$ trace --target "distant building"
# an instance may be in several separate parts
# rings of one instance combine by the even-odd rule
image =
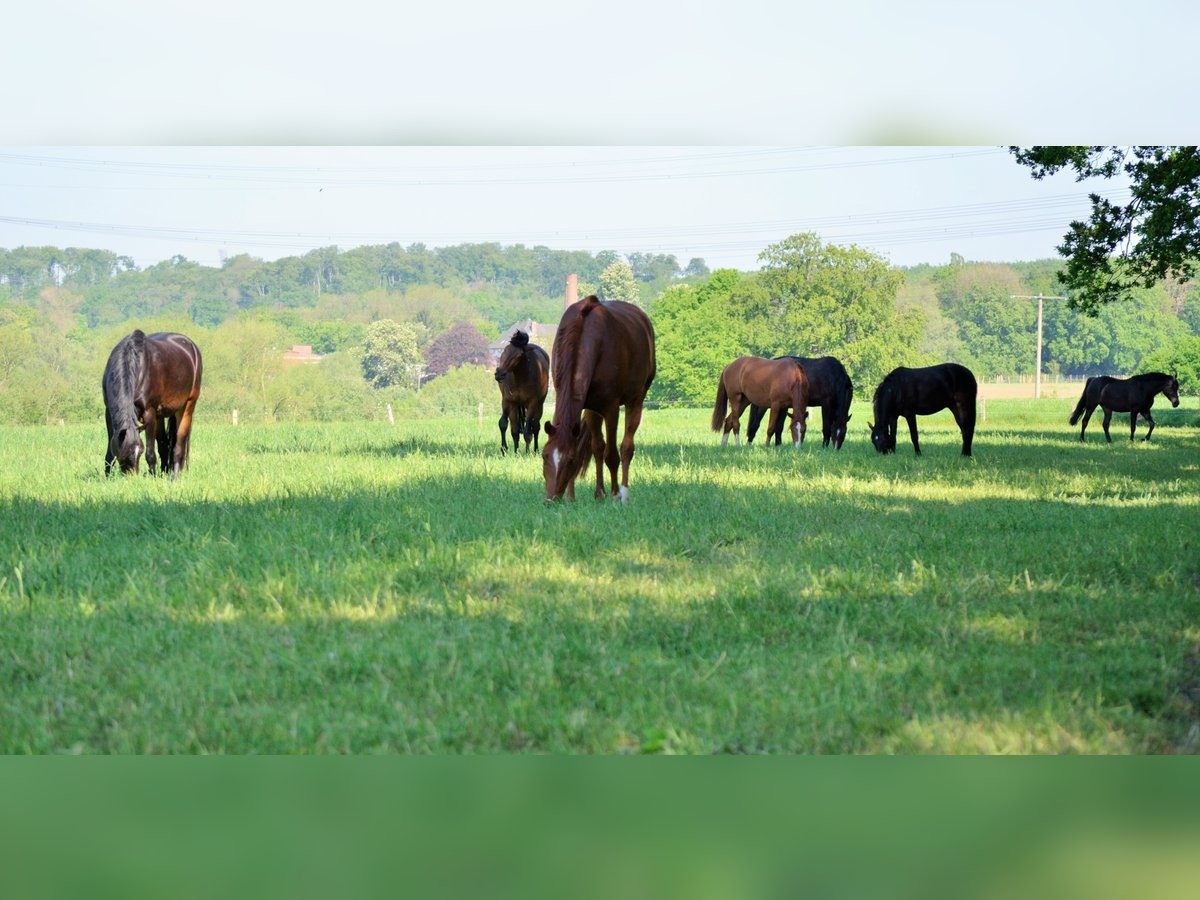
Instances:
[[[550,354],[557,329],[557,324],[538,323],[529,319],[514,324],[507,329],[500,337],[489,345],[489,350],[493,358],[498,359],[517,330],[527,332],[531,343],[539,345]]]
[[[283,357],[284,364],[293,365],[298,364],[319,363],[323,357],[313,353],[312,345],[293,345],[291,349],[284,352]]]
[[[493,358],[498,359],[517,330],[525,331],[529,336],[530,342],[538,345],[551,354],[558,324],[538,323],[528,319],[509,326],[500,337],[489,345],[489,350]],[[567,276],[564,300],[564,310],[578,300],[578,276],[573,273]]]

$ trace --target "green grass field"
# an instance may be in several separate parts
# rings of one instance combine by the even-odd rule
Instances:
[[[878,457],[865,435],[870,409],[857,403],[845,450],[718,446],[705,410],[646,412],[626,506],[592,501],[544,505],[540,457],[499,457],[494,417],[417,423],[240,427],[197,421],[190,469],[181,481],[102,477],[103,427],[0,428],[0,752],[200,753],[461,752],[1139,753],[1196,751],[1200,742],[1200,416],[1191,397],[1180,410],[1162,409],[1152,443],[1129,445],[1127,416],[1116,417],[1111,447],[1094,419],[1084,446],[1066,423],[1071,401],[989,401],[971,459],[962,459],[950,414],[920,419],[924,456],[915,459],[902,423],[899,453]]]

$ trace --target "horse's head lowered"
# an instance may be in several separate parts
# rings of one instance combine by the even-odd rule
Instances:
[[[868,423],[872,442],[878,452],[885,454],[894,452],[896,448],[896,431],[889,428],[886,422],[881,420],[877,423]]]
[[[123,473],[138,473],[140,460],[144,452],[144,445],[136,423],[131,420],[118,428],[114,428],[110,441],[110,448]]]
[[[523,359],[529,343],[529,335],[525,332],[517,330],[506,346],[497,364],[494,374],[496,382],[502,382]]]
[[[544,429],[549,438],[542,450],[546,501],[559,500],[572,486],[575,479],[586,466],[589,459],[588,453],[590,437],[589,431],[579,419],[566,426],[561,430],[549,422],[545,423]]]

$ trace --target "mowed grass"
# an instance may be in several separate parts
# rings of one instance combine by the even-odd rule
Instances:
[[[1094,419],[1086,445],[1066,423],[1071,401],[989,401],[971,459],[963,459],[949,413],[921,419],[923,457],[914,457],[902,422],[899,453],[880,458],[865,436],[870,409],[857,403],[844,450],[719,446],[705,411],[647,411],[632,469],[630,504],[596,503],[582,482],[578,502],[544,505],[540,457],[500,456],[493,418],[398,423],[240,427],[197,422],[191,468],[181,480],[102,477],[103,427],[0,428],[0,752],[324,753],[329,752],[966,752],[1173,752],[1197,750],[1200,694],[1200,418],[1192,398],[1179,410],[1162,409],[1152,443],[1128,444],[1128,416],[1116,416],[1111,447]]]

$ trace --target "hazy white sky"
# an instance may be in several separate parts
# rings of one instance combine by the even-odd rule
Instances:
[[[246,253],[271,259],[323,246],[422,242],[430,246],[483,241],[599,251],[671,253],[683,264],[697,256],[713,267],[757,268],[756,256],[767,245],[799,231],[816,230],[826,241],[864,245],[900,265],[946,262],[953,251],[975,260],[1012,261],[1053,256],[1071,218],[1085,215],[1089,188],[1119,196],[1120,185],[1079,185],[1066,175],[1037,183],[1003,148],[995,147],[409,147],[319,148],[37,147],[0,147],[0,246],[42,245],[102,247],[133,257],[140,267],[178,254],[214,266],[224,254]]]
[[[206,0],[202,7],[151,0],[40,0],[7,8],[0,76],[0,246],[47,244],[109,247],[147,264],[179,253],[210,265],[224,252],[276,257],[323,245],[421,241],[432,246],[480,240],[703,257],[710,265],[752,268],[762,247],[800,229],[875,249],[898,264],[945,261],[953,251],[973,259],[1012,260],[1052,256],[1067,223],[1084,212],[1086,189],[1066,177],[1035,183],[997,144],[1196,142],[1195,60],[1178,38],[1200,29],[1200,4],[1166,0],[1006,0],[1005,4],[934,0],[846,0],[840,3],[699,0],[686,6],[630,0],[513,0],[505,4],[384,4],[374,0]]]

